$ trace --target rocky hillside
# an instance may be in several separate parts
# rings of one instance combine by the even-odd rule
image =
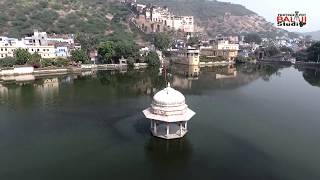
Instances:
[[[0,35],[8,35],[18,37],[32,32],[34,28],[51,33],[73,33],[82,32],[105,35],[115,31],[119,31],[129,28],[123,27],[128,10],[121,5],[118,1],[114,0],[49,0],[51,1],[43,0],[0,0]]]
[[[52,33],[71,33],[84,32],[102,36],[109,35],[114,32],[122,35],[131,32],[130,27],[126,18],[130,12],[121,4],[119,0],[24,0],[0,0],[0,35],[19,37],[32,32],[35,29]],[[234,4],[212,0],[138,0],[139,3],[151,4],[162,6],[166,6],[177,15],[193,15],[196,19],[196,23],[201,31],[206,32],[210,35],[221,34],[237,34],[240,32],[260,32],[271,31],[275,28],[263,18],[241,5]]]
[[[252,11],[247,9],[242,5],[216,1],[214,0],[208,1],[210,0],[138,0],[138,2],[143,3],[149,3],[155,5],[162,6],[166,6],[177,15],[191,15],[195,16],[196,22],[201,30],[205,31],[212,35],[217,34],[225,34],[223,33],[231,34],[235,34],[243,32],[261,32],[270,31],[274,30],[273,24],[266,21],[266,20]]]

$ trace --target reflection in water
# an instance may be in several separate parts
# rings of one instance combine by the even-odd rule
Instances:
[[[304,78],[310,85],[320,87],[320,69],[309,69],[307,68],[303,70],[303,76]]]
[[[59,82],[58,78],[48,78],[43,80],[42,83],[38,84],[34,84],[35,90],[36,95],[41,97],[45,100],[46,99],[53,98],[58,95],[59,91]]]
[[[146,156],[152,163],[156,168],[158,170],[163,172],[172,170],[173,171],[184,169],[188,166],[192,155],[192,147],[188,140],[189,139],[184,138],[172,140],[164,140],[153,137],[151,137],[149,141],[147,143],[145,147],[145,150]]]
[[[163,73],[159,73],[159,71],[154,69],[147,69],[143,71],[139,70],[133,70],[124,72],[114,71],[89,71],[81,74],[53,77],[52,78],[38,77],[33,81],[27,81],[23,82],[11,81],[11,83],[5,83],[0,86],[0,92],[2,101],[12,91],[18,92],[17,89],[25,89],[27,84],[33,85],[37,96],[44,100],[54,100],[54,98],[59,96],[60,88],[66,85],[70,86],[78,81],[82,87],[85,83],[92,88],[100,84],[107,86],[110,92],[121,95],[144,95],[142,94],[153,95],[158,89],[162,89],[166,84]],[[175,65],[170,67],[169,71],[172,75],[169,79],[171,82],[173,87],[192,91],[184,93],[195,93],[197,94],[208,89],[235,88],[249,83],[261,77],[267,81],[271,78],[273,74],[279,75],[279,70],[284,67],[273,65],[264,64],[254,65],[253,64],[236,66],[232,65],[220,67],[215,66],[202,68],[195,66]],[[316,73],[305,72],[304,77],[308,78]],[[8,87],[8,84],[14,84],[15,88]]]
[[[216,74],[216,79],[220,79],[235,78],[237,76],[237,72],[235,67],[232,65],[230,65],[230,67],[229,65],[225,74]]]

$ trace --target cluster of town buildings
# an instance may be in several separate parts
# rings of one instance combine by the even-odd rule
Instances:
[[[194,17],[192,16],[182,16],[176,15],[172,12],[166,7],[160,7],[147,5],[143,4],[139,4],[134,0],[126,0],[125,3],[127,3],[131,8],[131,9],[135,11],[137,15],[137,18],[135,18],[135,21],[142,30],[146,32],[160,32],[168,30],[182,31],[183,32],[190,33],[194,32]]]
[[[78,49],[81,47],[75,44],[74,35],[57,35],[55,34],[49,35],[45,32],[40,32],[35,30],[33,34],[20,39],[0,36],[0,58],[10,57],[14,57],[14,51],[17,49],[24,49],[32,54],[37,53],[43,58],[55,58],[59,57],[64,58],[70,57],[70,52],[73,50]]]
[[[177,57],[183,57],[185,60],[178,60],[175,62],[182,62],[183,64],[196,65],[200,64],[201,59],[200,57],[207,59],[218,57],[225,60],[231,63],[235,61],[237,57],[241,56],[246,58],[251,57],[261,59],[257,56],[257,52],[262,51],[268,47],[272,46],[278,48],[284,47],[291,48],[295,52],[310,47],[312,43],[307,41],[302,37],[293,38],[289,38],[285,36],[272,38],[262,38],[262,42],[258,44],[253,42],[251,43],[245,42],[244,36],[239,36],[235,35],[225,36],[219,35],[213,38],[198,38],[200,39],[198,44],[192,48],[187,46],[187,41],[182,39],[175,40],[172,46],[169,51],[173,52],[177,52]]]
[[[175,54],[173,58],[175,62],[183,64],[192,65],[199,65],[201,60],[200,56],[204,58],[209,58],[207,59],[218,57],[228,63],[230,62],[234,62],[236,58],[239,54],[239,42],[237,36],[216,36],[218,37],[208,40],[202,40],[196,45],[192,47],[188,46],[184,40],[176,40],[173,44],[169,51]]]

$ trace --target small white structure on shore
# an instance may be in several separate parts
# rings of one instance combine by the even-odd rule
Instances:
[[[168,86],[154,95],[152,103],[150,108],[145,109],[143,112],[145,117],[149,119],[151,123],[151,131],[154,136],[161,138],[167,139],[171,139],[182,138],[187,132],[187,123],[196,113],[189,109],[185,102],[185,98],[183,94],[176,90],[170,87],[170,85],[168,82]]]

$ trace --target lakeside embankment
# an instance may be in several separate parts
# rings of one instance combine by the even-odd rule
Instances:
[[[72,74],[78,74],[89,71],[96,70],[125,70],[129,67],[128,66],[127,64],[98,64],[100,65],[92,64],[85,64],[78,67],[60,67],[40,68],[36,68],[29,66],[24,66],[8,68],[0,68],[0,80],[5,81],[25,81],[34,80],[36,76],[37,77],[42,76],[61,75]],[[135,69],[146,68],[148,65],[145,63],[135,63],[133,68]]]

